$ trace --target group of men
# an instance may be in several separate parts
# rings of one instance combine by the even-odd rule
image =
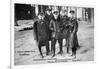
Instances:
[[[70,17],[69,17],[65,14],[60,14],[60,12],[59,11],[55,11],[51,12],[53,11],[49,8],[47,8],[45,15],[44,13],[40,13],[38,14],[38,18],[39,19],[35,20],[34,25],[34,31],[35,35],[38,45],[39,51],[41,56],[44,57],[42,53],[41,47],[44,46],[46,46],[46,55],[49,55],[50,52],[52,54],[53,53],[52,57],[56,56],[55,55],[55,49],[56,51],[55,46],[58,39],[59,46],[59,50],[58,54],[62,54],[63,52],[63,40],[65,37],[66,41],[67,53],[69,53],[69,49],[73,50],[72,51],[72,55],[76,56],[76,50],[79,45],[78,44],[78,40],[77,36],[78,26],[77,18],[74,17],[75,11],[71,10],[70,13]],[[65,11],[67,10],[63,10],[63,13],[67,12]],[[51,41],[51,44],[50,43],[49,45],[49,41]],[[50,45],[51,45],[51,51],[50,49]]]

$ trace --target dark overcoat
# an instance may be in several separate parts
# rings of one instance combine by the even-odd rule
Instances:
[[[48,33],[49,40],[51,40],[51,31],[49,27],[50,23],[50,22],[52,19],[53,15],[51,14],[52,15],[45,14],[45,15],[44,19],[47,25]]]
[[[38,42],[45,43],[47,40],[48,42],[48,32],[47,25],[45,21],[46,20],[42,20],[38,19],[34,22],[34,28],[35,38]]]
[[[70,32],[70,46],[71,48],[75,48],[75,49],[79,46],[78,41],[77,33],[78,31],[78,23],[76,18],[73,19],[72,17],[70,20],[71,25]]]

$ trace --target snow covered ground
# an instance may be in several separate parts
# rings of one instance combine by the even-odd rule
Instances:
[[[63,62],[69,62],[84,61],[93,61],[94,59],[94,28],[93,24],[91,25],[87,23],[81,22],[79,22],[78,38],[79,40],[80,49],[77,50],[77,54],[76,59],[72,59],[74,58],[69,55],[71,54],[66,54],[66,48],[67,47],[63,46],[64,51],[63,55],[58,55],[57,53],[59,50],[58,48],[59,46],[57,42],[56,46],[56,55],[53,59],[51,56],[52,55],[46,56],[45,53],[45,47],[42,48],[43,52],[43,53],[45,56],[44,58],[40,58],[42,57],[40,56],[36,42],[34,39],[33,30],[29,30],[21,31],[16,30],[16,29],[15,27],[15,32],[14,37],[15,35],[14,51],[14,64],[17,65],[28,65],[33,64],[48,63]],[[25,21],[20,21],[23,22]]]

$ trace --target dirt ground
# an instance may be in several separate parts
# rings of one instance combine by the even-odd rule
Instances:
[[[63,55],[58,55],[57,53],[59,50],[58,48],[59,46],[57,42],[56,46],[56,55],[53,59],[51,56],[52,55],[46,56],[45,53],[45,47],[42,48],[43,52],[43,53],[45,56],[44,58],[40,58],[42,57],[40,56],[36,42],[34,39],[33,30],[17,31],[15,29],[15,35],[14,33],[15,38],[14,49],[14,64],[17,65],[25,65],[45,63],[49,63],[64,62],[69,62],[84,61],[93,61],[94,59],[94,28],[93,24],[89,24],[85,22],[79,22],[78,38],[79,43],[80,47],[81,48],[77,50],[77,54],[76,59],[72,59],[74,58],[70,56],[71,55],[66,53],[66,48],[67,47],[63,46],[64,51]]]

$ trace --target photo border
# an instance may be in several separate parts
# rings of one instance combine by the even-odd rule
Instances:
[[[64,6],[69,6],[82,7],[88,7],[86,8],[90,7],[88,8],[94,8],[94,24],[95,22],[95,8],[96,6],[95,5],[90,3],[90,6],[88,3],[88,6],[86,2],[85,6],[83,2],[83,4],[76,4],[78,3],[75,4],[71,2],[70,2],[66,4],[67,3],[61,4],[63,3],[59,4],[61,3],[54,3],[56,2],[52,3],[53,2],[49,3],[48,1],[44,0],[45,2],[44,4],[44,2],[40,0],[41,1],[37,0],[28,0],[30,1],[26,0],[11,0],[10,5],[10,24],[11,22],[10,27],[11,32],[9,33],[11,33],[10,36],[11,37],[10,44],[11,45],[10,50],[11,50],[10,53],[10,61],[11,59],[10,64],[11,69],[23,69],[21,68],[27,69],[28,68],[33,69],[35,65],[23,65],[19,66],[21,65],[17,66],[14,66],[14,5],[15,3],[28,4],[33,4],[46,5],[51,5]],[[94,57],[94,61],[88,61],[90,62],[86,61],[78,62],[72,62],[64,63],[63,62],[64,66],[66,64],[70,66],[74,64],[74,63],[77,64],[84,64],[82,65],[86,64],[84,65],[89,64],[95,63],[95,55]],[[47,64],[50,66],[52,66],[52,64],[54,64],[54,65],[57,64],[59,66],[61,64],[63,63],[55,63],[50,64],[52,63]],[[36,65],[36,67],[37,67],[41,65],[45,66],[45,64],[38,64],[40,65]],[[94,55],[95,53],[95,47],[94,49]],[[59,0],[60,2],[62,1],[60,0]],[[95,41],[94,44],[95,46]],[[55,1],[57,0],[53,0]],[[95,24],[94,25],[95,27]],[[94,32],[95,34],[95,31]]]

